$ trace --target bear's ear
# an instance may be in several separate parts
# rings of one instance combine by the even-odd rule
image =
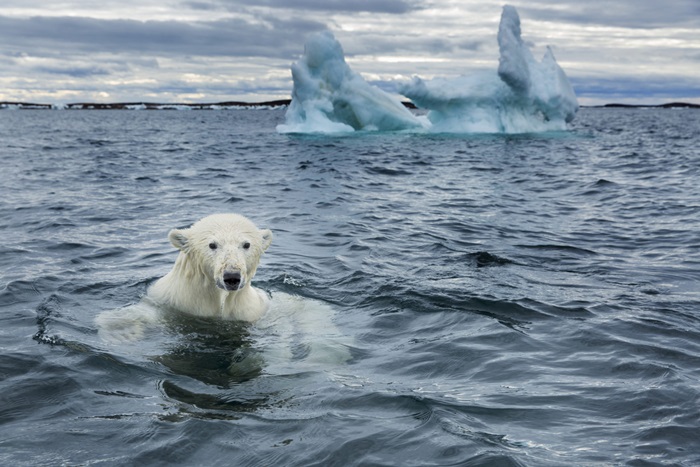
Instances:
[[[168,237],[170,242],[176,248],[184,252],[187,252],[189,248],[189,240],[187,236],[187,231],[178,229],[172,229],[169,233]]]
[[[262,247],[263,251],[267,250],[271,243],[273,238],[273,234],[271,230],[267,229],[262,229],[264,230],[260,230],[260,232],[262,240]]]

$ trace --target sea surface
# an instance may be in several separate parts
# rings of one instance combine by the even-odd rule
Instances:
[[[610,466],[700,465],[700,111],[688,109],[583,109],[567,132],[525,135],[456,135],[362,132],[349,135],[281,135],[274,128],[284,120],[284,110],[158,111],[0,111],[0,464],[10,466],[101,465],[266,466]],[[167,240],[168,231],[216,212],[240,212],[276,234],[253,282],[272,295],[283,293],[323,303],[335,311],[335,325],[349,340],[350,361],[315,367],[298,358],[282,373],[265,370],[243,376],[229,370],[239,348],[257,346],[244,325],[183,318],[169,333],[169,341],[134,341],[126,352],[100,341],[94,321],[96,314],[137,303],[152,282],[169,271],[177,253]]]

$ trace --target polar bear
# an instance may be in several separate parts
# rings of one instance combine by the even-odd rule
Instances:
[[[272,243],[273,234],[269,229],[259,230],[249,219],[237,214],[215,214],[202,219],[186,229],[172,229],[168,237],[173,246],[180,250],[173,269],[149,289],[148,296],[155,304],[199,316],[253,322],[259,319],[269,307],[268,295],[251,284],[262,255]]]
[[[262,255],[272,243],[273,235],[269,229],[258,229],[246,216],[230,214],[212,214],[196,222],[190,228],[170,230],[168,237],[172,245],[180,251],[172,269],[149,288],[145,297],[137,304],[101,313],[95,320],[100,338],[107,343],[119,344],[142,339],[146,330],[164,323],[170,315],[192,315],[197,317],[254,323],[250,331],[261,344],[268,363],[293,360],[293,348],[301,342],[308,342],[307,361],[348,361],[350,342],[341,335],[332,322],[333,309],[324,303],[276,292],[272,301],[267,293],[251,285]]]
[[[189,228],[170,230],[168,237],[172,245],[180,251],[171,271],[152,285],[141,302],[128,307],[103,313],[96,318],[99,333],[103,340],[115,342],[134,340],[142,337],[145,328],[159,321],[163,310],[174,310],[195,316],[255,322],[269,309],[269,299],[266,293],[252,286],[251,282],[257,269],[261,256],[271,244],[273,235],[269,229],[259,229],[247,218],[238,214],[227,213],[210,215],[196,222]]]

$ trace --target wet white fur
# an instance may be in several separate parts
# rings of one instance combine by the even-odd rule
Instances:
[[[260,230],[245,217],[235,214],[216,214],[202,219],[189,228],[181,230],[175,229],[169,233],[170,241],[180,252],[173,268],[167,275],[157,281],[148,291],[148,297],[159,306],[171,307],[183,312],[199,316],[220,318],[230,320],[257,321],[269,307],[267,295],[251,285],[262,254],[271,245],[273,234],[269,229]],[[243,286],[235,291],[227,291],[221,287],[224,271],[237,271],[241,273]],[[211,244],[216,245],[216,249],[209,248]],[[249,243],[249,248],[243,248]]]
[[[145,297],[135,305],[101,313],[95,320],[99,335],[105,343],[122,344],[142,339],[147,330],[161,325],[166,313],[173,310],[193,315],[228,320],[239,320],[254,323],[251,329],[268,364],[293,361],[292,349],[302,342],[309,352],[303,360],[310,362],[344,362],[350,358],[349,340],[343,337],[332,322],[334,310],[325,303],[276,292],[271,304],[267,294],[251,285],[262,254],[270,245],[273,233],[268,229],[261,230],[243,216],[232,214],[217,214],[203,219],[187,229],[174,229],[169,234],[170,242],[180,251],[172,270],[150,287]],[[225,291],[220,285],[226,270],[240,271],[243,285],[236,291]],[[216,243],[217,249],[210,248],[211,243]]]

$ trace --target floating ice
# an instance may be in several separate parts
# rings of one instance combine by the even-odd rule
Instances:
[[[347,65],[341,45],[328,30],[311,36],[305,44],[304,56],[291,66],[293,81],[292,100],[286,114],[286,123],[278,126],[277,130],[283,133],[296,132],[304,133],[317,132],[350,132],[356,130],[399,130],[423,127],[423,122],[409,111],[398,99],[371,85]]]
[[[503,9],[498,35],[500,54],[498,72],[484,72],[452,79],[437,79],[426,82],[417,77],[409,84],[403,86],[400,91],[418,106],[430,110],[428,118],[432,124],[432,132],[454,132],[517,133],[566,130],[566,123],[573,119],[578,108],[576,96],[563,70],[557,63],[549,47],[540,63],[536,60],[521,37],[520,19],[514,7],[506,5]]]
[[[538,62],[521,38],[520,18],[514,7],[506,5],[503,9],[498,34],[500,55],[498,71],[476,73],[453,79],[437,79],[426,81],[416,77],[399,91],[420,107],[429,110],[427,117],[418,117],[406,109],[398,100],[369,84],[346,64],[340,43],[327,31],[313,35],[306,43],[304,57],[292,66],[293,84],[292,101],[286,113],[286,122],[276,128],[281,132],[343,132],[361,129],[390,130],[426,129],[433,132],[477,133],[517,133],[565,130],[567,123],[573,119],[578,108],[577,99],[567,77],[548,48],[542,60]]]

